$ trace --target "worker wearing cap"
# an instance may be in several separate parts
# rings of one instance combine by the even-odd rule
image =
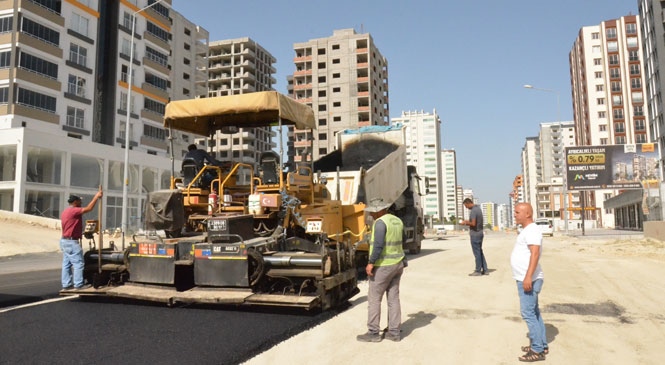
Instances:
[[[63,211],[61,215],[62,237],[60,241],[60,247],[63,254],[63,260],[61,282],[63,290],[74,289],[84,289],[84,283],[83,274],[84,266],[83,251],[79,242],[82,236],[83,228],[82,215],[92,211],[96,203],[103,195],[101,189],[86,207],[81,207],[82,200],[80,196],[70,195],[68,200],[69,206]]]
[[[386,203],[381,199],[373,199],[365,209],[374,219],[368,261],[366,268],[369,283],[368,298],[368,332],[357,336],[357,341],[368,342],[380,342],[382,338],[380,331],[381,302],[384,292],[387,298],[388,316],[388,331],[384,334],[386,339],[397,342],[401,340],[400,330],[401,322],[401,311],[399,293],[399,285],[403,270],[408,265],[403,249],[403,244],[405,239],[402,219],[387,212],[391,203]]]

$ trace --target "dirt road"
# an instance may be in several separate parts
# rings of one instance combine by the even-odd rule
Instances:
[[[356,341],[356,335],[365,332],[367,281],[361,282],[361,293],[352,300],[352,307],[325,323],[284,342],[250,360],[247,364],[434,364],[516,364],[522,345],[528,344],[525,325],[520,316],[515,282],[511,277],[509,258],[515,238],[515,233],[489,233],[485,239],[485,252],[491,272],[489,276],[469,277],[474,265],[467,235],[449,235],[446,240],[424,241],[422,253],[412,258],[403,278],[401,287],[403,331],[402,342],[361,343]],[[543,269],[545,273],[545,282],[540,302],[550,344],[550,353],[544,363],[555,364],[660,364],[665,355],[665,243],[640,239],[588,238],[563,237],[544,238]],[[386,324],[385,302],[382,327]]]

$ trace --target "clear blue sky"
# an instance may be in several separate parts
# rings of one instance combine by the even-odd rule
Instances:
[[[557,117],[556,93],[523,89],[524,84],[558,91],[561,99],[561,120],[572,120],[572,108],[568,56],[580,28],[630,14],[637,15],[637,0],[560,0],[554,1],[520,0],[441,1],[433,0],[390,1],[366,0],[309,1],[249,0],[243,1],[207,0],[173,0],[173,8],[190,20],[208,30],[212,41],[250,36],[277,58],[276,90],[286,93],[286,76],[294,71],[292,44],[330,36],[335,29],[353,28],[358,32],[370,32],[380,52],[388,59],[391,118],[409,110],[437,111],[442,121],[442,148],[457,150],[458,183],[473,190],[480,202],[507,203],[514,177],[520,173],[520,153],[527,137],[537,136],[539,123],[555,121]]]

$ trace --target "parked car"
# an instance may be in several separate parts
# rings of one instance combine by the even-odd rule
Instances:
[[[536,219],[535,222],[539,227],[540,228],[543,235],[548,235],[552,237],[554,233],[552,222],[550,219],[540,218],[542,219]]]

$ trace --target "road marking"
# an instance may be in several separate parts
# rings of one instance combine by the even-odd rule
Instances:
[[[71,295],[73,296],[69,296],[60,298],[55,298],[41,301],[27,304],[21,305],[16,306],[3,309],[0,309],[0,314],[3,313],[19,309],[27,308],[29,307],[57,302],[61,301],[70,300],[74,299],[79,298],[79,295]]]

